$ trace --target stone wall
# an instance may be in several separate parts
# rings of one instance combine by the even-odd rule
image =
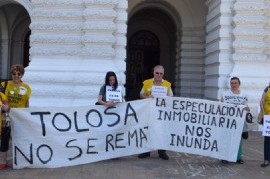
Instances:
[[[125,46],[126,44],[125,39],[127,14],[125,10],[127,7],[127,0],[60,0],[56,1],[52,0],[32,0],[33,9],[30,15],[31,19],[31,44],[30,55],[31,61],[29,67],[27,67],[24,78],[34,90],[30,100],[30,106],[69,106],[94,104],[97,99],[100,86],[104,83],[105,75],[107,71],[112,71],[116,72],[119,78],[120,84],[125,84],[125,78],[124,72],[126,67],[124,61],[126,57]]]

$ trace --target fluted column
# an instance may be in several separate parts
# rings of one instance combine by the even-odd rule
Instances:
[[[224,87],[228,87],[227,86],[228,77],[233,67],[232,56],[232,43],[233,39],[232,34],[233,27],[231,25],[233,16],[232,11],[233,4],[235,0],[207,0],[206,3],[208,9],[206,33],[205,60],[205,98],[213,100],[219,100],[221,92],[225,90]]]
[[[263,88],[266,84],[266,78],[269,82],[269,69],[265,68],[267,60],[267,56],[265,52],[267,48],[264,40],[266,36],[266,29],[264,28],[266,23],[265,10],[265,4],[264,0],[258,0],[254,1],[246,0],[239,0],[235,2],[233,10],[234,10],[233,25],[234,25],[233,36],[234,37],[233,48],[234,53],[232,59],[234,63],[234,68],[229,77],[236,76],[240,77],[242,83],[241,87],[248,93],[249,97],[249,101],[251,105],[258,105],[259,99],[261,95],[256,92],[260,88],[262,94]]]
[[[177,51],[176,72],[176,86],[175,92],[176,90],[176,96],[190,97],[203,98],[204,70],[204,52],[205,36],[205,32],[204,27],[198,28],[200,27],[191,27],[189,28],[182,28],[180,33],[178,31]]]
[[[24,78],[34,90],[30,100],[30,105],[35,106],[64,106],[85,105],[94,104],[97,99],[100,86],[104,83],[105,75],[107,71],[115,71],[120,78],[121,85],[125,82],[124,72],[125,68],[125,53],[126,15],[127,0],[50,0],[32,0],[33,9],[31,15],[30,58],[31,62],[27,68]]]

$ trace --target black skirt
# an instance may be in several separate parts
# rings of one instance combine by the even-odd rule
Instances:
[[[1,152],[5,152],[8,151],[9,147],[10,134],[11,130],[10,126],[6,126],[8,127],[2,127],[1,142],[0,150]]]

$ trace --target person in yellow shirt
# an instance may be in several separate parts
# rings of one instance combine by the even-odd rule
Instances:
[[[7,98],[3,92],[2,90],[0,93],[0,109],[1,107],[0,116],[0,137],[2,133],[3,117],[4,114],[7,110],[8,112],[9,106],[7,100]],[[1,90],[4,89],[1,84]]]
[[[270,115],[270,83],[264,90],[263,95],[262,95],[260,103],[261,109],[264,115]],[[270,158],[270,137],[268,136],[264,136],[264,161],[261,165],[261,167],[265,167],[269,166]],[[263,124],[263,121],[262,122]]]
[[[10,108],[24,108],[29,107],[29,100],[31,93],[31,89],[28,84],[27,84],[22,81],[22,77],[23,77],[25,71],[23,66],[19,64],[15,64],[17,65],[12,65],[10,70],[12,78],[12,80],[8,81],[6,85],[5,95],[6,95],[8,102]],[[1,147],[1,152],[3,152],[3,162],[4,163],[0,164],[0,169],[6,169],[8,166],[7,156],[8,146],[7,146],[3,149],[2,145]],[[1,84],[3,87],[5,84],[3,81]],[[7,141],[9,141],[9,139],[10,135],[7,135],[8,137]]]
[[[160,65],[158,65],[154,67],[153,74],[154,77],[143,82],[143,86],[140,93],[140,98],[144,99],[147,98],[152,98],[156,97],[153,91],[153,87],[166,87],[164,88],[165,90],[163,91],[161,90],[159,95],[172,96],[173,96],[173,93],[171,87],[171,83],[163,79],[164,71],[164,67]],[[163,159],[164,160],[168,160],[169,158],[169,156],[167,155],[165,150],[158,150],[159,157]],[[150,157],[150,152],[146,152],[138,155],[138,158],[143,158]]]

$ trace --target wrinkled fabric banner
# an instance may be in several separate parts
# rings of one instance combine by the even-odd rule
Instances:
[[[84,164],[119,157],[132,155],[158,149],[162,149],[213,157],[214,158],[235,161],[243,127],[245,113],[242,107],[237,107],[227,104],[213,101],[174,97],[168,97],[164,98],[158,98],[139,100],[117,104],[115,107],[96,106],[40,108],[12,109],[10,114],[13,140],[13,168],[18,169],[27,167],[30,168],[52,168]]]
[[[140,100],[127,103],[120,103],[113,107],[106,107],[101,105],[97,106],[52,108],[38,108],[12,109],[10,115],[12,120],[13,152],[13,167],[17,169],[26,167],[33,168],[51,168],[84,164],[112,158],[142,153],[152,150],[146,147],[148,132],[149,107],[152,100]]]
[[[238,151],[246,113],[244,110],[244,106],[239,106],[237,107],[233,105],[224,103],[205,100],[185,98],[166,97],[168,98],[156,98],[151,107],[151,119],[149,123],[150,140],[152,143],[152,147],[158,149],[163,149],[200,155],[214,157],[212,158],[222,159],[235,162],[237,158]]]

